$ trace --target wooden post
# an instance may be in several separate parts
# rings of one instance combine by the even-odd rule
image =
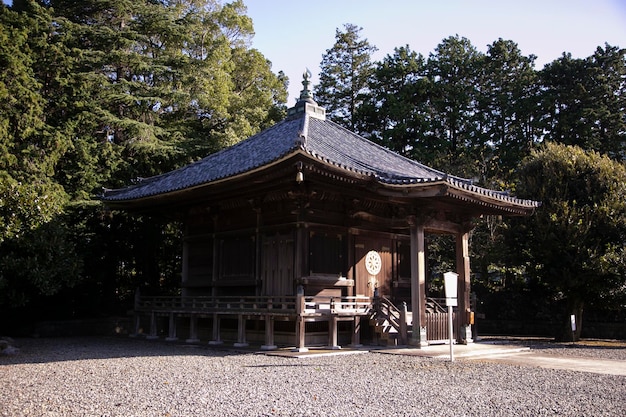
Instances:
[[[328,333],[329,339],[328,348],[332,350],[338,350],[342,348],[337,343],[337,316],[331,313],[329,319],[328,326],[329,328]]]
[[[305,300],[303,287],[299,286],[297,291],[296,302],[296,347],[293,351],[300,352],[306,352],[309,350],[305,346],[305,323],[303,314],[305,309]]]
[[[246,341],[246,329],[245,331],[246,323],[246,319],[244,315],[239,313],[238,318],[238,339],[236,343],[235,342],[234,347],[246,347],[249,345]]]
[[[214,312],[213,317],[213,323],[212,340],[208,343],[211,345],[220,345],[223,343],[221,339],[220,324],[220,318],[218,314]]]
[[[425,232],[423,223],[419,223],[414,217],[409,217],[410,233],[411,257],[411,298],[413,322],[413,332],[410,344],[420,347],[421,346],[427,344],[426,323],[425,275],[426,266],[425,255],[425,243],[424,238]]]
[[[167,336],[166,341],[174,341],[178,340],[176,333],[176,317],[175,313],[171,312],[169,314],[168,338]]]
[[[406,302],[402,302],[400,308],[400,336],[400,344],[405,345],[408,343],[408,338],[407,315],[407,306]]]
[[[198,317],[194,314],[190,314],[190,331],[189,338],[185,341],[188,343],[198,343],[199,341],[197,330]]]
[[[360,342],[360,335],[361,317],[359,316],[354,316],[353,321],[351,340],[351,344],[350,347],[357,348],[359,348],[363,346]]]
[[[189,295],[188,289],[186,285],[189,279],[189,244],[186,239],[186,237],[183,238],[182,259],[182,264],[181,287],[182,291],[180,296],[185,297]],[[185,234],[187,235],[187,230]]]
[[[274,316],[267,314],[265,317],[265,344],[261,346],[261,350],[273,350],[278,349],[274,342]]]
[[[153,310],[151,313],[150,322],[150,332],[148,336],[147,335],[147,339],[153,340],[154,339],[158,339],[157,330],[157,319],[156,314]]]
[[[458,277],[458,283],[457,287],[458,295],[458,307],[457,324],[458,328],[457,341],[460,343],[467,343],[472,341],[471,326],[468,319],[471,310],[470,305],[470,268],[469,245],[469,230],[456,234],[456,265]]]

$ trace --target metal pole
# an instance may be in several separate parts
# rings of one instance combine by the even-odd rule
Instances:
[[[449,334],[450,356],[450,361],[452,362],[454,361],[453,348],[453,308],[451,304],[452,303],[448,303],[448,318]]]

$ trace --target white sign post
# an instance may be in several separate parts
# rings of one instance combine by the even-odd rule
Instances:
[[[444,284],[446,300],[446,304],[448,308],[448,318],[449,334],[450,356],[450,360],[454,362],[453,345],[453,306],[458,306],[457,299],[457,290],[458,274],[453,272],[445,272],[444,275]]]

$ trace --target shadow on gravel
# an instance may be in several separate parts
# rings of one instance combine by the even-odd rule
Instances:
[[[18,354],[4,356],[0,356],[0,366],[12,364],[39,363],[118,358],[176,356],[192,356],[222,357],[255,353],[252,351],[238,350],[231,347],[216,347],[188,344],[181,342],[168,342],[160,340],[147,340],[140,338],[135,339],[126,337],[95,337],[39,338],[25,338],[15,339],[15,345],[19,350]]]
[[[495,336],[481,337],[482,341],[494,344],[520,345],[529,347],[533,350],[558,349],[600,350],[626,350],[626,341],[618,340],[596,339],[582,339],[576,343],[568,342],[555,342],[552,338],[536,337]]]

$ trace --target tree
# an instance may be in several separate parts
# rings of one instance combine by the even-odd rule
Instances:
[[[427,64],[428,77],[433,84],[431,92],[432,107],[431,124],[431,135],[445,140],[447,144],[447,152],[446,159],[437,164],[457,175],[473,177],[477,175],[475,161],[481,150],[478,117],[479,65],[482,56],[471,43],[468,39],[457,35],[443,40],[430,55]]]
[[[425,58],[407,46],[394,49],[394,55],[387,55],[382,61],[377,63],[372,78],[370,94],[357,113],[357,119],[362,132],[378,143],[394,151],[427,164],[433,162],[442,150],[441,142],[429,134],[430,128],[430,90],[432,83],[426,78]]]
[[[580,338],[583,309],[587,306],[616,304],[623,301],[626,294],[626,167],[593,151],[585,151],[577,147],[548,143],[543,150],[535,152],[523,165],[520,171],[517,192],[521,198],[532,198],[542,201],[542,206],[531,219],[512,221],[509,243],[512,252],[520,254],[529,275],[543,291],[547,301],[561,308],[555,312],[560,325],[557,336],[558,340],[571,340],[570,315],[574,315],[578,324],[574,338]]]
[[[50,1],[16,0],[12,7],[0,6],[0,193],[0,309],[53,295],[72,298],[73,291],[93,290],[92,294],[119,294],[122,299],[141,282],[171,283],[178,275],[177,229],[156,219],[135,219],[105,212],[97,200],[103,186],[119,188],[135,178],[169,171],[249,136],[283,117],[287,78],[271,72],[271,63],[249,45],[254,30],[241,0],[226,4],[214,0],[138,1],[122,0]],[[134,229],[136,240],[125,246],[129,231]]]
[[[356,125],[356,112],[361,105],[369,89],[369,85],[374,67],[371,58],[377,48],[369,43],[367,39],[361,39],[362,28],[352,24],[344,24],[344,33],[336,28],[335,43],[323,56],[321,62],[320,83],[314,89],[314,97],[318,104],[326,108],[328,117],[332,120],[351,130],[355,131]]]
[[[480,121],[481,145],[483,149],[483,169],[481,181],[486,185],[491,185],[498,181],[507,182],[520,162],[528,155],[539,137],[537,122],[539,118],[536,113],[538,107],[537,74],[533,67],[535,56],[523,56],[516,43],[512,41],[499,39],[490,45],[479,66],[480,75],[479,110],[475,117]]]
[[[626,93],[626,50],[606,45],[604,49],[599,46],[593,55],[584,59],[573,59],[570,54],[564,53],[562,57],[547,65],[540,73],[540,79],[543,92],[542,97],[543,118],[546,140],[571,145],[579,146],[585,149],[598,151],[620,161],[626,160]]]

